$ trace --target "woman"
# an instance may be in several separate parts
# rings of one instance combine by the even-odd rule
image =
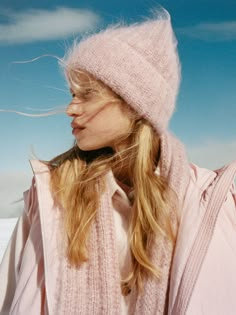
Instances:
[[[30,190],[25,193],[25,210],[14,232],[1,266],[0,304],[1,314],[138,314],[233,314],[236,305],[233,293],[236,288],[236,280],[232,279],[236,258],[232,248],[236,241],[235,222],[235,200],[231,190],[225,188],[232,182],[234,167],[227,174],[223,192],[221,185],[217,185],[222,172],[214,172],[202,169],[188,163],[183,146],[168,130],[168,123],[173,112],[180,81],[180,65],[169,14],[164,10],[157,17],[145,22],[128,26],[117,25],[84,39],[72,47],[62,62],[73,99],[67,108],[67,113],[72,119],[71,125],[75,143],[71,149],[48,162],[31,161],[35,176]],[[206,214],[212,209],[222,208],[213,232],[209,234],[211,222],[206,221]],[[203,256],[202,243],[207,245]],[[221,196],[217,200],[211,196]]]

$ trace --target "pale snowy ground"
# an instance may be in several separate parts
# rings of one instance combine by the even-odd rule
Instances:
[[[15,226],[18,219],[19,218],[0,218],[0,263],[1,261],[3,256],[9,241]]]

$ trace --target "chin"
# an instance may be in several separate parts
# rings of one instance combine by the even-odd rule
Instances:
[[[78,143],[77,141],[77,146],[78,146],[80,150],[85,151],[92,151],[101,149],[107,146],[105,145],[98,145],[86,144]]]

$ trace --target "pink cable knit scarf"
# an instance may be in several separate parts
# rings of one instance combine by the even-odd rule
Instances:
[[[111,203],[108,186],[108,190],[102,195],[100,204],[94,224],[92,225],[89,252],[90,258],[88,263],[84,264],[78,269],[70,267],[66,259],[62,257],[59,268],[58,277],[57,302],[57,309],[52,313],[59,314],[81,315],[88,314],[90,315],[101,314],[121,315],[121,311],[120,307],[121,293],[118,260],[115,243],[115,235],[113,214],[111,210]],[[131,297],[131,308],[128,314],[143,315],[165,314],[167,310],[168,298],[168,288],[170,271],[173,252],[173,248],[167,240],[164,239],[160,242],[152,244],[150,251],[152,262],[162,268],[163,276],[161,280],[152,279],[148,279],[144,285],[144,291],[143,295],[138,295],[132,288]],[[171,135],[166,133],[161,138],[161,156],[160,167],[161,175],[167,177],[171,187],[175,190],[179,198],[180,202],[182,202],[189,178],[188,171],[188,166],[184,150],[181,143]]]

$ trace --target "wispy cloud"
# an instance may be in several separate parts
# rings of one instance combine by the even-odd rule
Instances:
[[[2,11],[1,14],[7,22],[0,23],[0,44],[14,44],[27,43],[36,41],[62,39],[71,36],[75,36],[79,33],[89,31],[95,28],[99,23],[101,19],[97,14],[89,10],[63,7],[59,7],[54,10],[39,10],[33,9],[21,12],[7,11]]]
[[[221,167],[226,164],[230,163],[231,161],[236,160],[236,140],[228,142],[219,141],[213,140],[207,140],[206,142],[198,146],[189,146],[188,149],[189,156],[192,162],[197,164],[200,166],[212,169],[216,169]]]
[[[206,41],[227,41],[236,40],[236,21],[227,21],[229,22],[207,23],[202,23],[192,26],[180,28],[177,28],[176,30],[178,34],[182,34],[187,36],[190,37]]]

